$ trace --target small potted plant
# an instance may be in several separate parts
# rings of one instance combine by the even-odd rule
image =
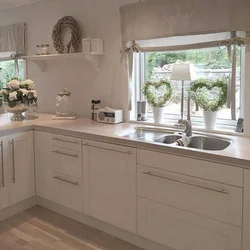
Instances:
[[[163,123],[164,117],[164,113],[165,107],[167,103],[170,99],[172,95],[173,91],[170,81],[164,80],[159,81],[161,82],[146,82],[143,86],[142,92],[147,100],[148,104],[152,106],[153,110],[154,120],[156,124],[160,124]]]
[[[199,79],[191,83],[190,90],[191,91],[195,92],[197,94],[199,106],[203,109],[203,116],[205,127],[208,130],[214,130],[216,126],[217,117],[218,115],[218,111],[224,107],[227,101],[227,80],[224,78],[216,80],[204,79]]]
[[[29,79],[24,81],[20,81],[19,79],[15,78],[12,79],[12,80],[7,83],[6,82],[6,87],[0,90],[0,96],[3,96],[4,103],[6,111],[10,113],[13,113],[13,117],[10,119],[13,121],[20,121],[25,119],[22,113],[26,111],[31,104],[37,103],[37,94],[36,90],[34,90],[35,85],[33,81]]]

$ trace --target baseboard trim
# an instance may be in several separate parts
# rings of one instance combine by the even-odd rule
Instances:
[[[36,205],[37,203],[37,198],[38,197],[34,196],[21,202],[12,206],[6,208],[0,211],[0,221],[2,221],[17,214],[26,210]]]
[[[147,250],[174,250],[167,247],[154,242],[135,234],[129,232],[99,220],[84,214],[72,210],[64,207],[55,203],[40,197],[37,197],[36,200],[38,205],[53,211],[62,215],[69,218],[84,224],[94,228],[111,235],[125,241]]]

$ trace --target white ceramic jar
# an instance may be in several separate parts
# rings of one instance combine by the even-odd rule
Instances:
[[[103,39],[102,39],[98,37],[97,38],[91,39],[91,52],[94,53],[99,54],[103,54],[104,52],[104,43]]]
[[[91,38],[85,38],[83,39],[82,40],[82,53],[86,53],[86,54],[91,52]]]

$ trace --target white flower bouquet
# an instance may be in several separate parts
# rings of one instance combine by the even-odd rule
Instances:
[[[6,88],[1,89],[0,92],[0,96],[3,96],[4,102],[7,103],[10,108],[13,108],[18,105],[23,104],[29,105],[34,103],[37,104],[37,93],[35,89],[34,90],[35,86],[34,81],[33,81],[29,79],[24,81],[20,81],[17,79],[13,79],[7,83],[6,84]]]

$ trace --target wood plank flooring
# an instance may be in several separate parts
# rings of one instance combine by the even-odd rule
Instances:
[[[1,222],[0,223],[0,250],[142,250],[142,249],[95,229],[65,217],[39,206],[36,206],[32,208],[14,216]]]

